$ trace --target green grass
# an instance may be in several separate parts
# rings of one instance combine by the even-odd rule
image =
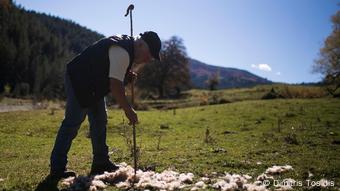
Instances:
[[[180,172],[193,172],[196,176],[217,172],[244,173],[255,177],[273,165],[293,165],[294,171],[283,174],[281,178],[290,177],[299,180],[305,180],[309,170],[315,175],[314,179],[319,180],[324,177],[335,182],[336,186],[340,188],[340,144],[334,144],[335,140],[340,142],[340,99],[286,99],[251,101],[245,101],[226,104],[195,107],[172,110],[164,110],[142,111],[138,112],[141,123],[137,126],[138,144],[141,148],[139,165],[143,167],[155,164],[157,172],[172,168]],[[0,113],[0,178],[4,179],[0,184],[0,190],[34,190],[49,172],[49,158],[56,134],[63,117],[63,110],[57,110],[52,116],[50,110],[35,110],[37,111]],[[131,130],[126,124],[127,120],[123,118],[123,112],[117,110],[109,111],[109,115],[107,142],[111,149],[116,148],[111,155],[111,159],[116,162],[132,162],[126,140],[122,135],[125,129]],[[91,163],[91,147],[90,140],[86,137],[88,129],[87,120],[80,129],[69,153],[69,167],[84,175],[89,172]],[[207,128],[209,131],[209,143],[205,142]],[[222,148],[226,152],[213,152]],[[157,149],[160,135],[161,135],[159,149]],[[169,128],[160,128],[161,125]],[[260,165],[256,164],[260,160]]]

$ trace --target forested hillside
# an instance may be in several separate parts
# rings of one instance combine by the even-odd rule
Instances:
[[[65,65],[72,57],[97,40],[104,37],[100,34],[85,28],[69,20],[62,19],[54,16],[28,11],[21,7],[16,5],[10,0],[0,0],[0,92],[7,91],[11,91],[13,95],[20,96],[24,96],[29,94],[52,98],[63,96],[63,74]]]

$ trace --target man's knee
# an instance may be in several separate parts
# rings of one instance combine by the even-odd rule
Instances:
[[[84,118],[80,118],[77,120],[66,118],[63,120],[61,128],[61,132],[69,135],[72,135],[72,137],[75,137],[77,134],[79,128],[83,121],[84,121],[85,117]]]

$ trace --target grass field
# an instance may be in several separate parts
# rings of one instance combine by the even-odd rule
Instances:
[[[198,89],[194,89],[187,91],[183,92],[180,99],[174,99],[152,100],[143,100],[139,102],[147,108],[156,108],[160,109],[169,108],[178,108],[208,105],[225,103],[229,103],[248,100],[257,100],[262,99],[265,95],[274,90],[276,96],[280,96],[282,98],[298,98],[302,99],[309,98],[318,98],[327,97],[327,94],[324,88],[319,86],[306,86],[300,85],[278,84],[271,84],[269,85],[259,85],[254,87],[246,88],[238,88],[217,90],[213,91]]]
[[[142,111],[138,112],[141,123],[137,127],[137,142],[140,149],[140,167],[155,166],[157,172],[170,168],[175,169],[180,172],[193,172],[197,177],[214,172],[221,173],[226,172],[248,174],[255,177],[273,165],[292,165],[294,170],[285,174],[281,178],[288,177],[298,180],[306,180],[310,171],[314,175],[311,180],[319,180],[323,178],[334,181],[336,187],[340,187],[340,99],[323,98],[321,99],[286,99],[246,101],[216,105],[211,105],[172,110],[162,110]],[[34,190],[49,172],[49,158],[56,134],[63,117],[63,110],[57,110],[53,113],[49,110],[36,110],[30,111],[0,113],[0,190]],[[132,160],[127,142],[132,130],[127,125],[122,112],[118,110],[109,110],[109,116],[107,141],[110,148],[111,159],[116,162],[126,162],[131,164]],[[75,140],[69,153],[69,168],[75,170],[79,174],[85,175],[89,172],[91,163],[91,147],[90,140],[87,136],[88,128],[88,123],[84,122]]]

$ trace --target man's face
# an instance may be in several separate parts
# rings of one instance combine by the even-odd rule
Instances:
[[[151,62],[151,61],[153,58],[150,52],[147,44],[146,44],[143,40],[141,44],[140,42],[139,48],[138,55],[136,55],[135,62],[137,64],[141,64]]]
[[[149,48],[146,44],[144,45],[146,45],[144,49],[143,50],[143,59],[142,57],[143,63],[147,63],[151,62],[152,58]]]
[[[143,55],[143,62],[146,63],[150,62],[153,58],[151,55],[150,51],[149,51],[148,47],[147,47]]]

